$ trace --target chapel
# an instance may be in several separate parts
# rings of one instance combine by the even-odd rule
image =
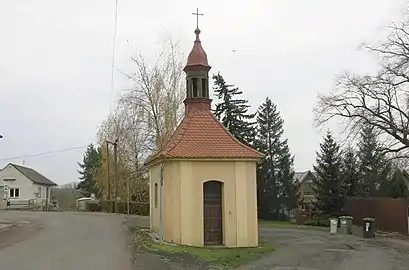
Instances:
[[[186,83],[185,116],[164,147],[149,159],[146,164],[149,168],[150,200],[150,229],[162,235],[164,241],[178,244],[194,246],[216,245],[230,247],[251,247],[258,246],[258,228],[256,178],[256,166],[263,154],[240,142],[215,118],[211,110],[211,102],[209,90],[209,74],[210,68],[207,56],[201,44],[200,36],[201,32],[197,26],[195,32],[195,40],[184,70],[186,74]]]

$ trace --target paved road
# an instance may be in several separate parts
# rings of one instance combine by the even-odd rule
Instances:
[[[7,233],[0,233],[0,269],[9,270],[52,270],[56,269],[63,270],[83,269],[96,270],[131,270],[133,266],[131,253],[127,243],[125,231],[122,226],[123,217],[115,215],[94,214],[86,213],[58,213],[22,212],[6,211],[8,212],[0,212],[0,219],[15,221],[20,228],[14,229]]]
[[[264,269],[277,270],[353,270],[357,269],[362,270],[405,270],[409,269],[409,258],[407,251],[397,248],[386,241],[380,240],[368,240],[351,236],[333,236],[326,232],[288,229],[274,228],[262,228],[260,232],[262,238],[267,239],[278,245],[277,250],[272,255],[241,269],[255,269],[260,270]]]
[[[84,213],[60,213],[20,212],[9,211],[0,213],[0,220],[12,220],[17,228],[6,231],[0,232],[0,270],[11,270],[86,270],[124,270],[141,269],[145,270],[168,269],[200,269],[189,265],[190,261],[168,261],[156,255],[146,254],[137,254],[132,263],[131,249],[128,247],[129,237],[123,223],[125,217],[117,215]],[[409,263],[409,246],[399,245],[393,241],[373,240],[367,240],[350,236],[332,236],[325,232],[271,228],[262,228],[260,232],[261,237],[278,245],[277,250],[271,255],[240,269],[298,270],[407,270]]]

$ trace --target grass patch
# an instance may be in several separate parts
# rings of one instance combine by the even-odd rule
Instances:
[[[328,231],[328,228],[326,227],[321,226],[305,225],[300,225],[287,221],[274,221],[264,220],[260,220],[259,223],[261,226],[268,227],[284,228],[293,229],[298,229],[313,230],[324,231]]]
[[[257,260],[261,258],[265,255],[270,253],[275,250],[271,244],[263,243],[258,247],[250,248],[234,248],[212,247],[194,247],[175,245],[160,244],[154,243],[153,248],[157,250],[172,254],[188,254],[193,256],[199,259],[214,265],[225,267],[237,267],[253,261]]]
[[[138,228],[133,228],[135,246],[137,250],[144,250],[150,252],[157,253],[163,256],[170,255],[185,256],[192,257],[208,264],[220,267],[221,269],[230,268],[234,268],[257,260],[274,251],[274,246],[269,243],[260,243],[260,247],[242,248],[209,247],[194,247],[170,244],[161,244],[153,241],[149,233]]]

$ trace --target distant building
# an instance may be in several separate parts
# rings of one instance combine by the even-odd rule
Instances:
[[[315,199],[315,198],[312,185],[313,185],[313,181],[315,177],[313,172],[309,170],[302,172],[296,172],[294,176],[298,184],[298,206],[300,209],[307,210],[311,210],[313,207],[313,203]]]
[[[16,201],[32,200],[39,204],[43,204],[50,201],[50,187],[58,185],[32,168],[30,168],[10,163],[0,171],[0,200],[4,202],[5,200]]]

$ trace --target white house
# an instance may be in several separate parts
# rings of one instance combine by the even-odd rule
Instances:
[[[57,184],[50,180],[49,179],[33,169],[15,164],[10,163],[0,171],[0,193],[3,193],[4,187],[7,186],[8,194],[0,194],[1,200],[5,197],[9,198],[11,200],[28,200],[33,199],[37,201],[38,203],[42,203],[46,201],[50,202],[50,187],[55,186]]]

